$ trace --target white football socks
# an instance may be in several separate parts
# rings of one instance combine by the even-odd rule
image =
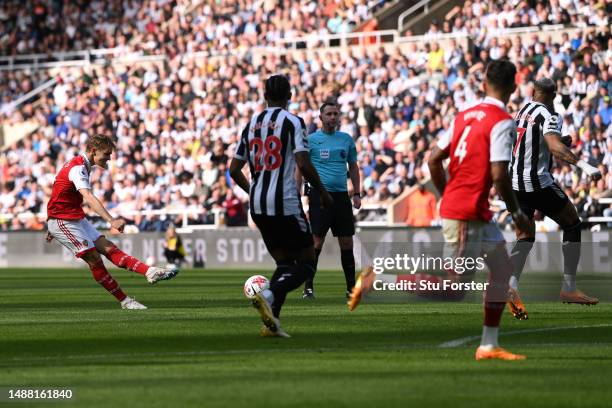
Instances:
[[[509,282],[510,289],[511,288],[515,290],[518,290],[518,285],[519,281],[518,280],[515,276],[511,276]]]
[[[567,292],[571,292],[576,291],[576,275],[570,274],[564,274],[563,277],[562,291]]]
[[[483,330],[480,347],[481,347],[487,350],[490,350],[498,346],[498,337],[499,327],[495,327],[483,326]]]

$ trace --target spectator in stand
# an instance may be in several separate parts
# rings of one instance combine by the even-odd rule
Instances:
[[[225,200],[222,205],[226,212],[226,225],[230,227],[235,226],[247,226],[247,216],[244,203],[236,196],[233,190],[229,189],[228,190]]]
[[[185,250],[181,238],[177,233],[175,227],[171,225],[167,228],[165,236],[166,240],[164,244],[164,255],[168,263],[169,264],[174,265],[178,267],[184,262],[185,256]]]
[[[409,196],[407,200],[407,208],[408,214],[406,220],[407,225],[415,227],[427,227],[431,226],[434,220],[438,217],[436,208],[437,204],[436,196],[431,191],[427,190],[424,184],[419,184],[418,189]]]

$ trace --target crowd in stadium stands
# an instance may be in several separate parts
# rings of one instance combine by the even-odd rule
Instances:
[[[80,50],[99,48],[129,47],[150,54],[208,51],[215,53],[225,50],[258,45],[274,44],[278,39],[309,34],[334,34],[352,31],[371,18],[374,7],[384,4],[384,0],[225,0],[200,2],[193,0],[101,0],[97,1],[37,0],[20,0],[5,0],[0,3],[0,54],[5,55]]]
[[[248,50],[252,46],[274,45],[278,39],[304,36],[350,32],[372,17],[372,12],[383,5],[387,0],[327,0],[318,2],[311,0],[221,0],[213,2],[201,2],[194,0],[101,0],[97,1],[35,0],[25,0],[5,0],[0,2],[0,56],[106,48],[112,48],[149,55],[156,54],[174,55],[178,53],[199,52],[215,54]],[[27,92],[47,78],[39,74],[9,74],[0,76],[0,103],[6,103]],[[199,4],[190,14],[190,7]]]
[[[427,33],[433,35],[447,33],[464,33],[476,36],[483,35],[494,37],[498,35],[508,28],[563,24],[576,27],[598,26],[602,27],[607,26],[611,23],[612,5],[609,1],[601,0],[565,0],[537,1],[515,0],[467,0],[461,7],[457,6],[449,12],[443,22],[433,21]]]
[[[263,109],[262,82],[269,74],[281,72],[288,74],[294,91],[289,110],[303,117],[311,131],[317,127],[319,102],[333,94],[337,97],[343,116],[340,129],[355,138],[362,175],[363,204],[387,204],[402,192],[428,178],[427,162],[429,145],[446,129],[455,113],[478,101],[483,96],[480,86],[487,61],[507,56],[518,65],[517,88],[509,107],[513,113],[533,94],[532,80],[544,75],[555,78],[560,92],[554,108],[563,116],[563,134],[572,135],[574,152],[600,168],[604,178],[592,184],[577,169],[555,164],[553,176],[575,203],[581,215],[612,215],[612,208],[596,201],[612,191],[612,38],[608,28],[587,28],[553,43],[544,34],[521,41],[516,37],[479,36],[470,51],[456,42],[443,47],[436,43],[412,43],[408,52],[370,47],[363,56],[358,51],[348,56],[337,52],[321,53],[307,60],[270,54],[257,64],[245,57],[186,59],[169,54],[168,62],[131,66],[126,70],[109,66],[83,70],[71,76],[60,75],[57,84],[34,105],[26,104],[7,116],[14,123],[32,118],[42,125],[38,130],[0,155],[0,215],[44,211],[57,168],[78,153],[89,132],[110,133],[116,136],[118,150],[109,172],[93,171],[94,191],[110,209],[126,215],[139,230],[163,230],[171,223],[180,223],[182,216],[130,215],[134,210],[192,209],[189,223],[212,223],[216,212],[224,213],[227,225],[245,225],[245,194],[233,186],[226,171],[239,134],[251,114]],[[407,222],[411,224],[432,222],[432,196],[419,189],[420,199],[410,200],[415,207]],[[25,220],[0,218],[0,229],[43,229],[45,221],[34,217]],[[231,13],[230,2],[219,1],[215,13]],[[359,218],[367,220],[377,219],[377,211],[360,211]],[[501,208],[497,215],[501,223],[509,221]],[[241,10],[249,10],[252,1],[244,0]],[[486,2],[468,2],[471,10]],[[267,11],[264,6],[254,14]],[[359,5],[366,2],[346,2]]]

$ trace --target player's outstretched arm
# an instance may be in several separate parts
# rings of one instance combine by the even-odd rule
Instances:
[[[242,189],[247,193],[249,193],[249,182],[246,177],[242,171],[242,169],[247,161],[245,161],[234,157],[231,162],[229,172],[230,172],[230,176],[238,186]]]
[[[118,218],[117,219],[113,218],[96,196],[92,193],[91,189],[83,188],[78,190],[83,197],[84,202],[88,204],[88,205],[92,210],[106,221],[110,223],[110,227],[117,230],[122,233],[126,223],[124,219]]]
[[[443,161],[449,157],[449,149],[441,149],[437,146],[434,146],[428,161],[428,166],[430,171],[431,179],[439,193],[443,195],[446,185],[446,176],[445,171],[443,165]]]
[[[519,230],[523,231],[527,231],[530,225],[530,222],[528,218],[521,210],[517,198],[513,191],[512,186],[511,179],[508,173],[509,161],[490,162],[490,169],[493,183],[497,191],[501,196],[505,203],[508,210],[511,214],[514,222]]]
[[[575,155],[563,141],[561,136],[557,133],[548,133],[544,135],[544,139],[551,153],[555,158],[576,166],[582,169],[590,177],[594,180],[600,179],[601,175],[599,169],[590,165]]]
[[[296,164],[304,178],[309,182],[311,186],[319,192],[322,204],[326,207],[333,205],[333,200],[323,185],[318,174],[311,162],[308,151],[299,151],[295,153]]]

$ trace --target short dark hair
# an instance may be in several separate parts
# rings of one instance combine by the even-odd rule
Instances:
[[[86,146],[86,151],[90,151],[94,148],[98,150],[105,149],[110,149],[112,153],[116,148],[115,142],[111,136],[99,134],[94,134],[87,139]]]
[[[507,59],[493,60],[487,65],[486,74],[487,83],[500,90],[509,91],[515,87],[515,78],[517,71],[515,65]]]
[[[556,85],[554,81],[552,79],[544,77],[534,82],[534,86],[536,90],[544,94],[551,94],[556,92]]]
[[[338,104],[336,100],[331,98],[329,98],[325,100],[320,107],[320,113],[322,114],[327,106],[339,107],[338,106]]]
[[[271,75],[265,82],[265,96],[267,100],[274,101],[279,101],[288,100],[290,95],[290,85],[289,81],[287,77],[283,75]]]

